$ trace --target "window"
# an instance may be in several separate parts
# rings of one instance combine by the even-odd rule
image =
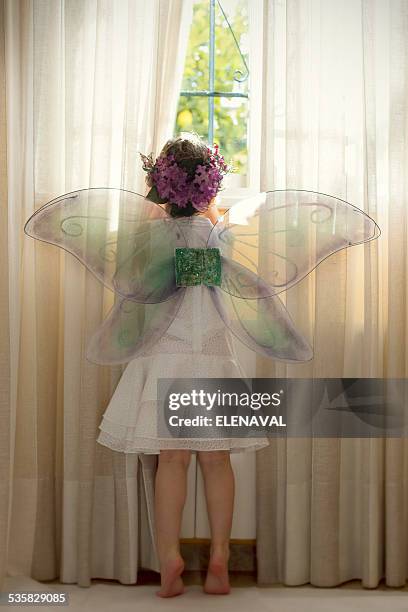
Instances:
[[[193,18],[187,51],[182,84],[176,117],[175,134],[179,134],[184,131],[195,131],[210,143],[217,142],[227,162],[232,161],[237,171],[228,177],[230,185],[247,186],[248,162],[249,78],[249,54],[248,3],[252,0],[195,0]]]

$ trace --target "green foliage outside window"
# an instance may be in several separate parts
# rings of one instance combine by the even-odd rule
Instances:
[[[248,101],[247,97],[214,97],[214,137],[227,161],[231,160],[239,173],[245,174],[247,166],[247,133]],[[215,61],[214,90],[218,92],[248,94],[248,80],[245,76],[246,70],[230,29],[217,3],[215,5]],[[209,17],[209,0],[201,0],[195,3],[192,25],[185,62],[182,90],[186,92],[209,91],[209,40],[210,36]],[[208,108],[209,97],[205,96],[180,95],[175,128],[175,134],[185,131],[195,131],[207,140],[209,115]],[[231,25],[242,53],[248,64],[247,51],[248,26],[247,0],[220,0]],[[244,77],[243,82],[239,83],[233,76]]]

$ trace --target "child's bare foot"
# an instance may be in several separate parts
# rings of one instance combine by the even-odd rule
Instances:
[[[211,551],[209,564],[206,578],[204,586],[204,591],[209,594],[226,594],[230,593],[230,589],[228,569],[229,550],[218,549]]]
[[[184,569],[184,562],[180,555],[171,558],[162,565],[161,570],[161,589],[155,593],[161,597],[172,597],[180,595],[184,592],[184,585],[181,576]]]

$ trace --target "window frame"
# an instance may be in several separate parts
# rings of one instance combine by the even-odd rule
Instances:
[[[208,68],[209,80],[209,86],[207,90],[181,90],[179,96],[190,97],[208,97],[208,142],[213,142],[214,134],[214,123],[215,119],[214,102],[214,97],[235,98],[243,98],[248,100],[249,96],[248,93],[244,93],[229,91],[215,91],[215,8],[217,3],[229,27],[239,53],[246,70],[246,74],[245,78],[249,78],[249,68],[241,51],[239,45],[220,0],[207,0],[209,4],[209,64]]]
[[[214,89],[215,59],[215,7],[217,0],[208,0],[210,7],[210,28],[209,51],[210,62],[209,69],[209,88],[205,91],[195,91],[181,90],[179,95],[187,97],[199,96],[208,98],[209,109],[208,136],[208,142],[213,142],[214,116],[214,98],[218,96],[229,98],[240,97],[248,100],[247,144],[248,157],[247,174],[229,174],[224,179],[224,188],[219,193],[218,198],[220,208],[228,209],[238,200],[259,192],[260,174],[260,148],[261,122],[260,113],[255,110],[261,109],[262,89],[262,38],[259,34],[262,30],[262,22],[263,0],[248,0],[247,4],[248,10],[249,62],[243,61],[248,73],[250,88],[247,93],[241,93],[225,91],[219,92]],[[227,18],[220,4],[220,8],[228,22]],[[251,112],[253,108],[256,112]]]

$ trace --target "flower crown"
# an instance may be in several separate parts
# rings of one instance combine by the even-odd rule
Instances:
[[[233,167],[227,164],[219,151],[218,145],[214,144],[212,148],[208,147],[208,158],[203,162],[201,158],[180,160],[177,162],[173,154],[160,155],[155,161],[152,153],[147,156],[140,153],[143,163],[143,168],[148,174],[147,182],[152,187],[146,198],[158,203],[169,203],[174,204],[181,208],[185,208],[189,202],[199,211],[205,210],[211,200],[219,191],[223,177],[227,173],[233,171]],[[197,166],[197,161],[202,161]]]

